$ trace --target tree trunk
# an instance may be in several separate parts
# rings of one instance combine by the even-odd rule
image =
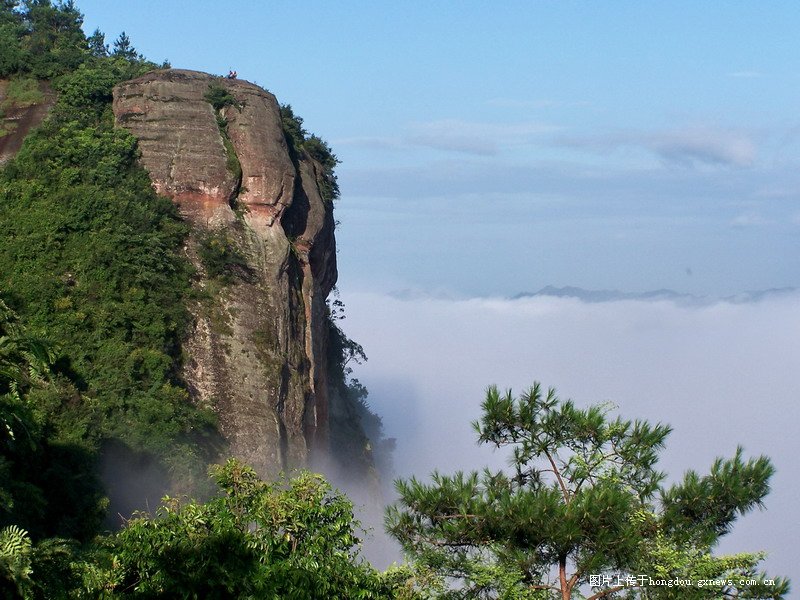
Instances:
[[[566,557],[560,557],[559,560],[559,576],[562,600],[571,600],[571,586],[568,581],[566,573]]]

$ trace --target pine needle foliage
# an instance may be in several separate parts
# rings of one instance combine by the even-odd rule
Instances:
[[[659,454],[671,430],[669,426],[609,417],[609,406],[577,407],[572,401],[559,399],[552,388],[545,392],[538,383],[517,398],[494,387],[488,388],[481,418],[474,426],[480,443],[510,452],[510,470],[433,475],[431,484],[414,479],[397,481],[400,502],[388,511],[387,526],[411,558],[455,584],[448,595],[454,598],[601,598],[623,593],[632,598],[717,598],[721,597],[780,598],[788,591],[788,582],[755,573],[763,553],[716,557],[712,551],[720,537],[729,532],[737,517],[762,504],[774,468],[766,457],[745,460],[740,448],[732,459],[718,459],[704,478],[690,470],[681,483],[664,487],[665,474],[656,469]],[[692,580],[693,584],[676,590],[661,588],[643,578]],[[712,579],[715,585],[697,585]]]

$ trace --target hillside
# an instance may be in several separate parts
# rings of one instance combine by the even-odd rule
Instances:
[[[81,16],[73,6],[42,4],[25,12],[4,12],[6,44],[0,71],[7,119],[20,118],[3,138],[4,168],[0,174],[0,295],[10,323],[49,347],[48,378],[30,391],[41,397],[34,410],[46,441],[81,455],[81,476],[62,481],[70,467],[47,464],[49,475],[25,471],[25,459],[12,453],[5,459],[15,477],[31,481],[39,498],[32,512],[17,501],[2,520],[41,535],[92,536],[105,513],[107,525],[116,525],[134,509],[156,504],[164,492],[206,494],[206,465],[234,456],[254,466],[262,476],[300,467],[324,468],[346,480],[378,489],[373,448],[380,448],[380,421],[365,407],[363,387],[350,385],[346,364],[358,347],[339,330],[326,301],[336,281],[333,204],[336,197],[335,156],[321,139],[306,132],[289,106],[281,107],[273,95],[250,83],[196,72],[162,68],[143,59],[122,35],[110,52],[99,32],[87,39],[80,30]],[[78,54],[61,52],[61,45],[74,40],[84,49]],[[40,30],[55,23],[58,34],[42,40]],[[81,495],[65,510],[61,499]]]

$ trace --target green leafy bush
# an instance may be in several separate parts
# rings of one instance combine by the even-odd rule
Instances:
[[[75,390],[65,378],[56,374],[55,351],[45,342],[29,335],[11,310],[0,299],[0,527],[20,525],[37,537],[48,535],[62,535],[85,537],[92,534],[100,523],[104,505],[98,482],[93,472],[94,464],[92,450],[80,439],[71,439],[66,426],[52,418],[51,406],[74,399]]]
[[[240,252],[232,238],[222,231],[217,231],[201,237],[198,249],[199,256],[209,278],[218,278],[225,284],[229,284],[238,279],[248,281],[252,276],[251,270],[244,255]]]
[[[137,164],[138,152],[135,139],[123,129],[115,128],[111,109],[112,87],[156,65],[137,59],[86,55],[83,64],[60,74],[53,84],[60,96],[46,123],[28,136],[21,150],[0,173],[0,293],[16,310],[32,335],[50,338],[58,352],[58,373],[68,377],[61,393],[45,387],[33,391],[51,429],[44,435],[73,443],[87,453],[86,465],[93,466],[94,457],[105,440],[114,439],[138,452],[148,452],[169,466],[175,477],[183,481],[206,481],[202,474],[216,444],[212,413],[192,406],[180,378],[180,342],[188,317],[184,302],[190,291],[191,266],[181,253],[188,230],[171,202],[154,194],[147,173]],[[31,526],[32,535],[49,529]]]
[[[212,106],[217,112],[228,106],[238,107],[239,104],[226,88],[220,85],[211,84],[204,97]]]
[[[290,152],[294,158],[299,154],[308,132],[302,127],[303,119],[295,114],[290,104],[285,104],[280,106],[280,112],[284,134]]]
[[[226,106],[232,106],[241,109],[241,105],[236,100],[225,88],[219,85],[211,84],[205,95],[205,99],[212,105],[216,113],[216,119],[226,153],[226,167],[233,175],[236,180],[240,181],[242,176],[241,164],[228,134],[228,122],[221,112]]]
[[[4,598],[22,597],[30,587],[32,545],[27,532],[16,526],[10,526],[0,530],[0,593]]]
[[[322,199],[330,203],[339,197],[340,192],[335,169],[339,162],[328,144],[316,135],[308,136],[308,132],[303,127],[303,119],[295,114],[290,104],[280,106],[280,112],[284,134],[291,157],[295,162],[301,158],[305,157],[315,160],[321,167],[321,172],[318,179],[318,183]]]
[[[23,3],[18,11],[16,2],[3,2],[0,6],[0,76],[8,76],[15,73],[28,73],[38,79],[49,79],[77,68],[87,57],[88,49],[82,29],[83,17],[71,1],[53,4],[48,0]]]
[[[122,597],[275,598],[381,598],[382,584],[378,573],[358,559],[358,523],[353,516],[353,506],[347,498],[333,491],[325,480],[317,475],[304,473],[290,480],[270,483],[261,481],[253,470],[230,459],[226,464],[212,469],[213,476],[223,495],[204,504],[167,499],[156,517],[142,515],[130,521],[114,542],[116,562],[120,573],[114,588]]]

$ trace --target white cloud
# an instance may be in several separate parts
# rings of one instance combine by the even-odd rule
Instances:
[[[409,124],[405,133],[400,136],[366,136],[333,140],[336,146],[356,146],[371,149],[408,151],[420,147],[479,156],[491,156],[508,147],[534,143],[541,140],[544,135],[557,131],[558,127],[546,123],[531,121],[508,123],[494,123],[465,121],[456,119],[445,119],[436,121],[416,122]]]
[[[590,136],[564,136],[555,140],[556,145],[590,150],[603,153],[624,148],[639,148],[651,152],[666,162],[688,167],[706,165],[740,168],[751,167],[755,162],[757,151],[756,145],[752,137],[743,131],[705,126],[693,126],[653,132],[641,131],[626,131]]]
[[[743,168],[753,166],[756,156],[756,146],[752,139],[743,133],[730,130],[701,127],[665,132],[649,136],[643,140],[644,144],[667,161],[685,165],[709,164]]]

